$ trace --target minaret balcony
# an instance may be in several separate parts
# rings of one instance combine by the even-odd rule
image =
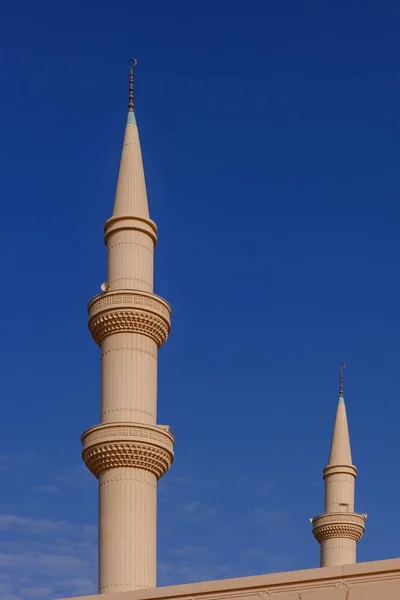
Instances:
[[[89,429],[82,434],[82,457],[89,470],[97,477],[103,472],[112,468],[125,467],[144,469],[153,473],[158,479],[167,472],[173,462],[174,454],[174,437],[170,432],[168,426],[153,426],[134,423],[130,424],[124,423],[111,423],[113,424],[98,425]]]
[[[338,513],[326,513],[318,516],[312,519],[313,529],[313,533],[318,542],[333,538],[349,538],[358,542],[364,533],[365,529],[366,514],[350,513],[336,512]]]
[[[125,332],[138,333],[147,336],[154,340],[159,348],[167,340],[170,330],[170,323],[171,309],[169,304],[162,298],[153,294],[141,291],[113,290],[95,296],[88,305],[89,321],[88,325],[95,342],[100,345],[104,338],[115,333]]]

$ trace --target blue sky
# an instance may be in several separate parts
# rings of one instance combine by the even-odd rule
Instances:
[[[398,555],[399,526],[394,518],[400,492],[397,471],[400,380],[398,364],[400,287],[399,282],[400,8],[397,2],[358,1],[200,2],[36,2],[23,1],[3,6],[0,28],[2,249],[3,309],[1,355],[2,405],[0,456],[0,600],[48,599],[95,592],[97,484],[80,463],[80,432],[99,422],[99,353],[87,330],[86,305],[105,278],[105,253],[101,226],[111,213],[127,103],[127,58],[137,56],[136,102],[152,217],[160,228],[156,259],[156,292],[172,302],[173,331],[159,358],[159,421],[176,429],[176,461],[159,488],[159,584],[166,584],[312,567],[318,565],[318,550],[308,519],[323,511],[322,467],[326,464],[337,397],[339,363],[346,360],[345,389],[355,464],[359,469],[355,508],[370,515],[358,552],[359,561],[387,558]]]

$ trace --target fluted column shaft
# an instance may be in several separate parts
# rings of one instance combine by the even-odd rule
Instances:
[[[120,421],[156,424],[157,385],[157,345],[155,341],[147,336],[138,333],[122,332],[105,338],[101,345],[102,355],[101,415],[101,423]]]
[[[356,555],[357,543],[364,533],[366,516],[354,512],[354,501],[356,469],[353,465],[329,465],[324,469],[325,491],[325,512],[312,520],[314,536],[320,544],[320,567],[338,566],[356,563]]]
[[[107,240],[108,254],[109,258],[108,263],[108,282],[111,289],[133,289],[152,292],[153,289],[154,242],[147,234],[137,230],[129,229],[125,229],[114,232]]]
[[[357,541],[353,539],[345,537],[333,537],[329,539],[321,541],[320,550],[320,567],[329,567],[338,566],[356,563],[356,551]]]
[[[156,476],[148,471],[142,469],[121,467],[108,470],[99,476],[99,589],[101,593],[126,591],[156,586],[156,505],[157,501]]]
[[[325,475],[325,500],[324,505],[325,509],[325,513],[338,512],[354,512],[355,474],[339,472]]]
[[[105,239],[108,250],[108,289],[89,303],[89,327],[94,338],[101,348],[101,406],[100,423],[83,434],[83,456],[88,468],[99,478],[99,593],[127,591],[156,586],[156,483],[169,467],[173,459],[173,438],[169,432],[169,427],[156,425],[157,411],[157,351],[167,338],[170,326],[170,307],[164,300],[153,294],[153,258],[156,235],[156,225],[148,219],[130,216],[117,216],[108,220],[105,227]]]

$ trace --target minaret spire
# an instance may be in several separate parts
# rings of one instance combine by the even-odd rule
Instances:
[[[314,536],[321,545],[320,561],[322,566],[333,566],[356,563],[356,544],[364,533],[366,515],[354,513],[354,503],[355,481],[357,474],[357,469],[352,463],[350,440],[344,396],[343,383],[343,371],[346,365],[341,362],[339,377],[339,397],[331,444],[328,464],[323,471],[323,476],[325,483],[325,513],[312,519]]]
[[[108,254],[108,281],[100,287],[104,291],[89,302],[89,328],[94,339],[101,349],[101,400],[100,423],[82,434],[82,455],[87,467],[99,479],[99,593],[126,591],[156,586],[156,553],[157,481],[169,468],[172,462],[174,439],[167,426],[157,424],[157,351],[167,339],[170,328],[170,305],[153,292],[153,272],[154,250],[157,239],[157,227],[149,217],[145,179],[137,125],[134,113],[133,84],[133,71],[137,61],[133,58],[130,71],[129,106],[113,213],[104,226],[105,238]]]
[[[119,172],[114,203],[113,217],[122,217],[135,216],[139,218],[143,218],[149,221],[149,211],[144,171],[139,134],[134,109],[134,70],[137,64],[137,59],[131,59],[129,69],[129,98],[127,119],[121,156]],[[156,237],[156,225],[151,221],[151,227],[154,231],[154,236]]]
[[[328,465],[343,465],[352,466],[352,460],[350,440],[349,430],[343,390],[343,371],[345,367],[345,363],[341,363],[339,379],[339,397],[330,450]]]

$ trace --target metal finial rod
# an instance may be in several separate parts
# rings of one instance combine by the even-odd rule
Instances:
[[[345,367],[346,366],[344,362],[341,362],[340,369],[340,379],[339,392],[339,396],[343,397],[344,396],[343,385],[343,371]]]
[[[137,61],[134,57],[128,61],[128,65],[127,68],[129,69],[130,73],[129,95],[129,102],[128,106],[129,108],[129,112],[133,112],[134,108],[134,94],[133,75],[133,71],[134,69],[137,65]]]

